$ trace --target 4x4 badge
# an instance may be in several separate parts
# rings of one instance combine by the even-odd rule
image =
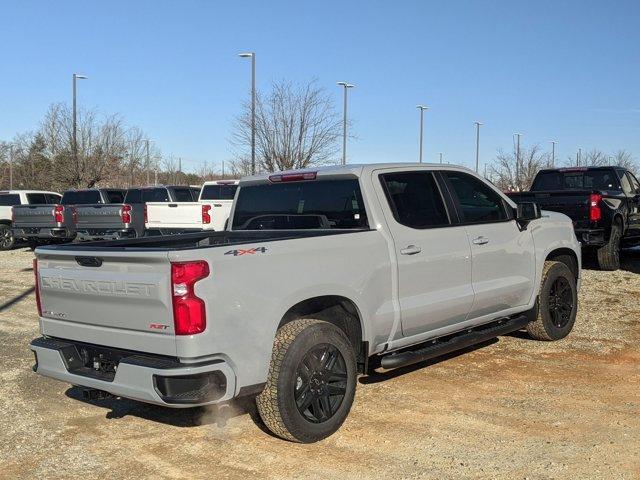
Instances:
[[[266,253],[267,249],[266,247],[255,247],[257,248],[244,249],[240,249],[230,250],[226,252],[225,251],[225,255],[241,256],[244,255],[252,255],[258,253]]]

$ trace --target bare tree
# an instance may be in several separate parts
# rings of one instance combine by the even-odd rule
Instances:
[[[295,86],[289,82],[275,82],[268,96],[258,92],[256,104],[256,162],[260,170],[272,171],[302,168],[312,165],[324,164],[332,162],[337,151],[338,141],[341,135],[341,122],[331,98],[314,80],[303,86]],[[235,174],[245,174],[250,172],[250,160],[248,152],[251,144],[251,106],[247,103],[237,121],[233,135],[233,143],[242,150],[235,160],[232,169]]]
[[[516,160],[516,149],[509,153],[499,150],[495,160],[490,168],[490,178],[500,189],[507,190],[520,191],[529,188],[535,176],[540,169],[550,166],[550,159],[548,153],[543,153],[537,144],[528,149],[521,147],[519,163]]]
[[[638,171],[638,165],[631,153],[623,149],[618,150],[612,154],[608,154],[598,149],[593,149],[584,153],[583,153],[580,159],[580,165],[585,166],[618,166],[629,169],[635,173]],[[568,166],[572,166],[576,165],[576,158],[572,156],[568,156],[566,163]]]

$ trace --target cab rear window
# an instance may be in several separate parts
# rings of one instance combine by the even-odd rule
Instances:
[[[357,179],[346,179],[342,180],[320,180],[284,183],[272,183],[244,186],[239,191],[233,218],[232,230],[285,230],[308,229],[368,229],[367,217],[359,184]]]
[[[69,191],[64,193],[60,204],[67,205],[75,205],[92,204],[96,204],[103,203],[100,195],[99,191],[95,190],[88,190],[84,191]]]
[[[220,184],[216,185],[204,185],[201,196],[201,200],[233,200],[236,191],[239,185],[223,185]]]
[[[532,186],[531,190],[535,191],[554,190],[601,190],[620,191],[621,187],[617,177],[613,170],[569,171],[560,171],[540,172],[536,177]]]
[[[0,206],[9,206],[20,205],[20,196],[17,194],[0,194]]]

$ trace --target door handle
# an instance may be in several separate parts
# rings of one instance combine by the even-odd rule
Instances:
[[[485,237],[481,236],[478,237],[472,240],[472,243],[476,245],[484,245],[488,243],[489,243],[489,239]]]
[[[417,246],[413,245],[410,245],[400,250],[401,255],[413,255],[417,254],[421,252],[421,248]]]

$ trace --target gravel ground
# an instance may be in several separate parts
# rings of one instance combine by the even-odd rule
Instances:
[[[31,266],[32,253],[26,249],[0,253],[0,478],[105,478],[228,479],[265,478],[359,479],[384,477],[450,479],[479,478],[512,479],[640,479],[640,266],[640,253],[628,254],[622,270],[613,273],[584,269],[578,318],[573,333],[565,340],[553,343],[534,342],[521,335],[507,336],[474,349],[433,362],[360,379],[353,410],[341,430],[327,440],[313,445],[291,444],[266,434],[251,404],[234,405],[227,423],[216,410],[172,410],[121,399],[88,403],[81,400],[77,388],[35,375],[31,370],[33,359],[27,343],[38,334]]]

